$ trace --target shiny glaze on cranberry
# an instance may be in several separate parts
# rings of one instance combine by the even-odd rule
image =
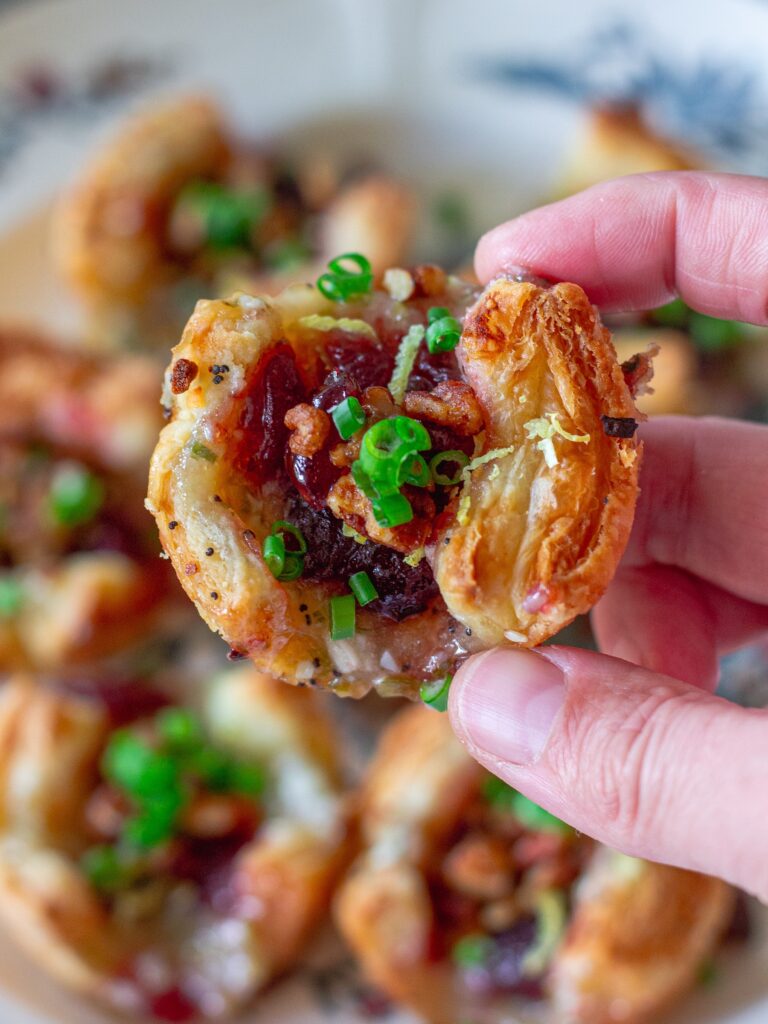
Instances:
[[[386,386],[390,381],[394,367],[394,352],[381,344],[365,337],[358,336],[342,331],[330,331],[326,339],[326,354],[334,370],[345,373],[355,380],[362,391],[371,386]]]
[[[304,391],[293,351],[287,343],[280,343],[264,355],[248,379],[240,405],[240,413],[237,424],[241,439],[234,457],[235,467],[255,486],[274,478],[282,466],[289,433],[284,424],[284,418],[287,411],[302,400]]]
[[[199,1014],[199,1008],[191,1002],[179,987],[174,987],[151,997],[149,1003],[149,1011],[156,1020],[167,1022],[171,1024],[183,1024],[196,1018]]]

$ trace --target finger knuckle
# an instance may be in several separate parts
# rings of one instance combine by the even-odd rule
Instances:
[[[577,789],[581,805],[601,823],[603,836],[607,842],[625,849],[642,847],[649,836],[653,836],[660,826],[660,818],[667,804],[664,791],[666,786],[675,782],[661,769],[668,758],[664,752],[673,741],[672,732],[681,707],[689,698],[672,685],[659,684],[648,690],[629,707],[625,718],[617,725],[615,719],[606,720],[598,716],[593,720],[574,723],[571,739],[571,763],[577,766]]]

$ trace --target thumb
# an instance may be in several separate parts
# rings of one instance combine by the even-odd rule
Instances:
[[[470,659],[458,672],[451,689],[450,714],[455,732],[476,759],[515,788],[577,828],[624,852],[723,877],[764,898],[768,898],[768,819],[764,795],[768,759],[768,712],[741,708],[680,681],[593,652],[549,646],[538,650],[497,649]]]

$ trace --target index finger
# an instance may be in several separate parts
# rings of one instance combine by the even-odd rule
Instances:
[[[768,180],[744,176],[690,172],[659,172],[626,177],[602,183],[566,199],[529,212],[490,231],[479,241],[474,262],[481,281],[522,268],[549,279],[572,281],[581,285],[593,301],[606,310],[648,309],[664,304],[679,294],[692,307],[710,315],[762,324],[768,322]]]

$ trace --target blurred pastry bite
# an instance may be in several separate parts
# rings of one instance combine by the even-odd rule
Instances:
[[[663,139],[650,127],[640,111],[633,107],[599,107],[588,112],[586,128],[566,157],[564,167],[560,172],[556,191],[558,195],[570,195],[605,180],[630,174],[664,170],[687,170],[702,166],[702,161],[677,141]]]
[[[236,139],[221,110],[209,99],[187,95],[136,115],[90,162],[74,185],[61,199],[54,225],[54,252],[63,275],[90,309],[93,339],[98,344],[127,342],[142,348],[169,347],[198,295],[232,290],[233,282],[267,291],[278,290],[292,281],[313,276],[313,267],[327,258],[328,245],[368,249],[377,270],[403,258],[415,210],[410,189],[377,171],[347,178],[337,167],[318,159],[318,167],[287,168],[278,156],[270,156]]]
[[[710,956],[728,922],[734,904],[731,889],[721,881],[627,857],[593,843],[480,768],[453,736],[446,717],[421,706],[402,711],[384,733],[362,794],[363,852],[337,894],[336,914],[340,929],[372,981],[432,1024],[451,1024],[464,1019],[483,1024],[526,1017],[526,1011],[548,1007],[547,1019],[570,1024],[609,1024],[645,1020],[694,984],[701,964]]]
[[[171,702],[146,679],[117,686],[102,678],[74,687],[17,677],[0,691],[0,913],[10,933],[42,969],[67,986],[136,1020],[184,1021],[231,1014],[292,965],[322,915],[345,848],[346,832],[330,731],[311,694],[281,688],[248,667],[225,672],[206,687],[204,706],[195,712]]]
[[[468,652],[505,641],[531,646],[543,641],[594,604],[611,578],[632,524],[640,454],[634,398],[598,313],[575,284],[547,287],[501,278],[483,290],[434,266],[387,269],[377,289],[369,260],[356,253],[334,259],[316,285],[293,286],[274,298],[237,294],[228,300],[198,302],[167,372],[164,400],[171,415],[153,456],[148,503],[179,579],[208,624],[261,669],[289,682],[306,682],[358,697],[369,690],[416,697],[421,685],[439,685]]]
[[[126,356],[107,361],[58,348],[46,338],[0,330],[0,644],[0,668],[48,667],[110,653],[149,627],[169,593],[169,573],[159,558],[149,519],[141,507],[148,453],[161,421],[153,363],[140,357]]]

